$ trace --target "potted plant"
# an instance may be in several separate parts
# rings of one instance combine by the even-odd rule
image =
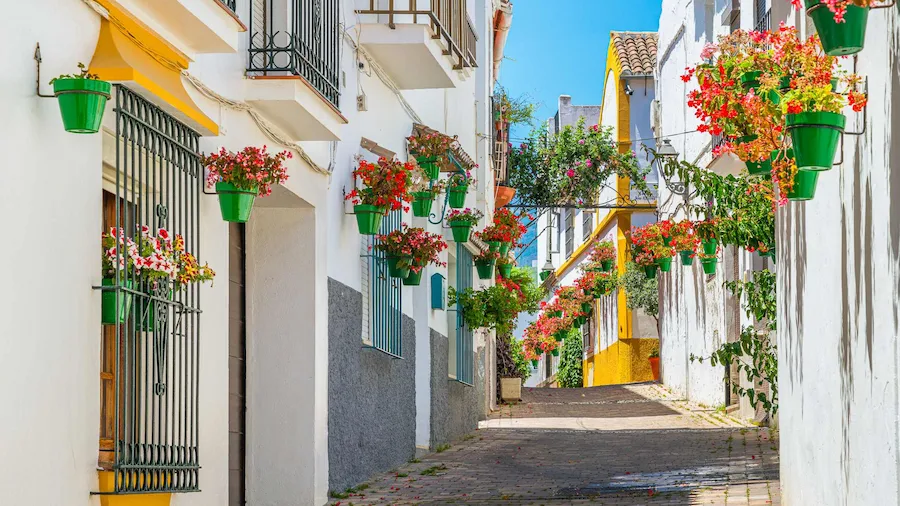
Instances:
[[[134,282],[136,278],[135,265],[135,259],[140,258],[137,250],[137,246],[131,238],[125,236],[124,229],[117,230],[114,226],[110,231],[102,235],[103,252],[102,257],[102,287],[116,287],[102,290],[101,295],[101,323],[105,325],[114,325],[124,323],[128,318],[132,305],[132,295],[128,290],[134,289]]]
[[[403,163],[396,160],[382,157],[374,164],[360,158],[358,167],[353,172],[354,177],[359,179],[363,187],[354,189],[345,196],[345,200],[349,200],[353,202],[359,233],[365,235],[376,235],[379,230],[383,216],[389,211],[403,209],[404,203],[411,200],[409,189],[413,182],[411,176],[414,172],[415,167],[411,162]]]
[[[285,160],[292,158],[290,151],[283,151],[273,156],[268,154],[266,146],[259,148],[249,146],[236,153],[230,152],[223,147],[219,152],[203,157],[202,162],[206,168],[207,186],[214,186],[219,200],[220,209],[224,222],[246,223],[249,219],[256,196],[264,197],[271,195],[273,184],[282,184],[288,179],[287,170],[284,164]]]
[[[414,154],[417,162],[430,180],[437,180],[440,175],[440,167],[448,165],[448,154],[454,139],[442,134],[434,132],[430,133],[420,132],[407,138],[409,152]]]
[[[513,260],[506,256],[501,255],[498,259],[497,265],[497,269],[500,275],[505,278],[509,278],[512,273],[512,269],[515,265]]]
[[[616,260],[616,249],[612,240],[605,240],[600,242],[599,242],[592,252],[589,258],[589,262],[594,265],[599,265],[601,270],[604,272],[608,272],[612,271]]]
[[[664,245],[662,239],[659,228],[654,224],[649,224],[642,227],[636,227],[631,230],[631,238],[634,260],[644,271],[647,277],[651,279],[655,278],[658,270],[661,266],[665,266],[665,261],[661,262],[658,260],[668,258],[670,268],[671,262],[671,254],[668,252],[672,249]]]
[[[660,377],[659,362],[659,347],[655,346],[651,351],[648,358],[650,365],[653,378],[654,381],[659,381]]]
[[[411,194],[413,198],[412,208],[414,217],[429,217],[432,211],[435,198],[445,189],[445,182],[438,180],[427,183],[419,183],[413,185]]]
[[[465,171],[464,173],[460,172],[455,173],[450,176],[447,183],[448,187],[448,198],[450,207],[454,209],[462,209],[465,205],[466,195],[470,184],[474,184],[476,180],[472,179],[470,171]]]
[[[451,210],[446,219],[446,220],[452,231],[454,240],[459,243],[468,242],[472,228],[484,215],[481,211],[468,208],[461,210]]]
[[[679,253],[683,267],[692,265],[698,243],[697,235],[694,232],[693,223],[689,220],[684,220],[674,225],[672,229],[673,238],[672,245],[673,249]]]
[[[494,270],[497,261],[500,256],[499,252],[488,249],[482,251],[474,256],[474,262],[479,278],[483,280],[489,280],[494,278]]]
[[[81,73],[75,74],[63,74],[50,81],[59,105],[65,131],[72,133],[95,133],[99,130],[107,101],[110,97],[111,87],[110,83],[99,79],[97,75],[91,74],[83,63],[77,63]]]
[[[804,0],[791,0],[792,4],[799,9],[805,7],[807,15],[813,20],[818,35],[821,39],[822,48],[829,56],[842,56],[854,54],[860,52],[864,47],[865,36],[869,9],[878,2],[874,0]]]
[[[447,248],[447,244],[439,235],[428,232],[421,228],[410,228],[404,224],[400,228],[389,233],[376,236],[377,240],[374,246],[375,249],[385,254],[389,276],[403,279],[403,285],[418,286],[421,282],[421,278],[425,267],[430,264],[445,266],[446,264],[440,260],[440,253]]]
[[[501,241],[499,252],[505,256],[513,246],[518,243],[519,239],[526,233],[527,229],[521,222],[521,217],[517,215],[509,209],[505,208],[495,210],[493,221],[494,225],[503,230],[503,234],[498,237]],[[533,216],[526,213],[524,216],[531,220],[535,220]]]

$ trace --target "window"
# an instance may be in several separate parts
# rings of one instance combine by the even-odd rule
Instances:
[[[116,322],[102,329],[101,373],[100,467],[114,472],[114,493],[186,492],[199,490],[198,431],[199,324],[200,316],[199,286],[194,284],[179,288],[166,278],[152,282],[137,278],[131,272],[121,271],[112,285],[103,287],[106,292],[115,292],[118,307],[125,307],[123,314],[116,310]],[[145,225],[154,236],[161,227],[184,238],[185,250],[199,257],[200,232],[199,205],[202,177],[198,148],[199,134],[124,86],[116,85],[115,98],[116,127],[114,175],[107,178],[103,202],[104,229],[120,228],[140,245],[145,240],[140,232]]]
[[[398,358],[402,357],[402,288],[400,279],[389,276],[385,253],[370,247],[376,242],[375,236],[366,236],[367,240],[363,241],[364,257],[367,264],[363,277],[368,280],[368,295],[364,312],[370,345],[376,349]],[[383,219],[379,234],[387,234],[401,227],[402,211],[393,211]]]
[[[594,212],[590,210],[583,210],[582,212],[583,241],[587,241],[593,231],[593,220]]]
[[[457,309],[456,318],[456,351],[455,356],[457,381],[469,385],[474,385],[474,338],[473,331],[464,324],[461,312]],[[456,291],[462,291],[473,287],[473,272],[474,264],[472,255],[463,244],[457,243],[456,266]]]
[[[565,252],[566,258],[570,257],[574,250],[574,216],[576,211],[573,209],[566,210],[565,225]]]
[[[594,306],[594,310],[590,316],[588,317],[586,323],[582,327],[583,348],[586,353],[591,354],[594,346],[593,344],[595,332],[595,317],[597,309],[596,306],[596,301],[591,305]]]
[[[251,35],[250,40],[248,73],[270,76],[294,75],[302,77],[326,99],[335,106],[339,106],[340,86],[340,55],[342,30],[339,26],[340,4],[339,0],[251,0],[249,31]]]

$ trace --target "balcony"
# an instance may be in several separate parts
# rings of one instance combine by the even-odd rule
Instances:
[[[113,13],[120,9],[131,14],[132,18],[138,20],[174,46],[188,54],[197,53],[234,53],[238,51],[241,32],[248,30],[236,15],[233,0],[103,0],[98,2]]]
[[[247,73],[251,81],[247,91],[247,101],[262,111],[296,141],[328,141],[339,140],[340,125],[348,123],[339,111],[340,85],[340,0],[255,0],[251,3],[249,59]]]
[[[374,57],[400,89],[419,89],[454,88],[459,80],[467,78],[472,68],[477,66],[476,49],[477,37],[471,21],[466,12],[466,0],[356,0],[360,19],[360,44]]]

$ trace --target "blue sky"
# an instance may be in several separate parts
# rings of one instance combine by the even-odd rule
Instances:
[[[544,120],[555,114],[558,96],[564,94],[571,95],[575,105],[600,104],[602,99],[604,74],[610,31],[657,31],[661,9],[661,0],[514,0],[514,17],[505,52],[506,58],[502,65],[500,81],[513,97],[527,95],[533,103],[538,104],[537,117]],[[524,135],[528,132],[516,132],[515,135]]]

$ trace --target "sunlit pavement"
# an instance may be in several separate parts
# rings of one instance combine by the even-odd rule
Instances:
[[[777,434],[767,429],[757,429],[725,415],[682,402],[654,384],[576,389],[526,389],[521,404],[504,407],[483,423],[481,429],[439,453],[435,453],[369,481],[366,485],[332,500],[332,505],[441,504],[479,505],[486,504],[539,505],[543,504],[670,505],[758,505],[779,504]]]

